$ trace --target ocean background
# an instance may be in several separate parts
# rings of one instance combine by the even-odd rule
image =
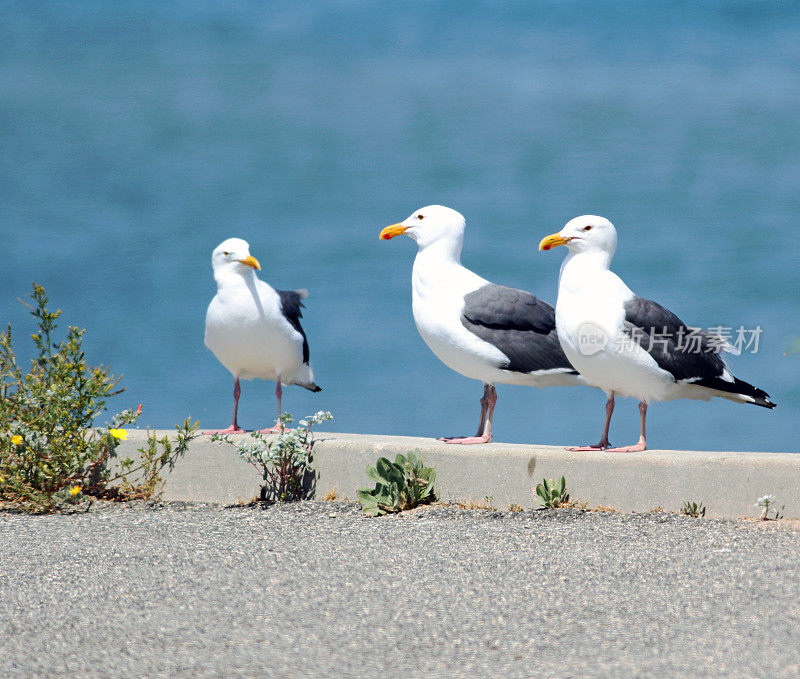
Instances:
[[[490,280],[533,292],[554,304],[563,249],[538,253],[538,241],[578,214],[601,214],[616,223],[620,241],[613,267],[637,293],[661,302],[692,326],[762,327],[758,352],[730,358],[734,374],[767,390],[779,407],[773,411],[724,401],[656,403],[649,411],[648,441],[653,448],[798,451],[800,410],[800,5],[764,2],[403,2],[193,2],[4,2],[0,8],[0,323],[12,323],[20,356],[28,357],[33,320],[16,298],[29,295],[32,280],[44,285],[64,324],[85,327],[89,362],[109,365],[127,391],[110,401],[115,410],[145,404],[140,424],[164,429],[190,415],[208,429],[230,422],[232,378],[203,345],[204,311],[215,292],[209,254],[227,236],[245,237],[263,268],[260,276],[278,289],[309,288],[304,323],[321,394],[290,386],[284,392],[284,407],[299,417],[325,408],[335,415],[328,430],[428,436],[473,434],[482,386],[442,366],[418,337],[410,309],[410,271],[416,248],[408,238],[378,242],[379,229],[432,202],[454,207],[468,219],[463,263]],[[499,385],[494,435],[498,441],[569,444],[597,442],[602,424],[604,395],[588,388],[535,389]],[[275,410],[273,383],[246,382],[240,404],[240,423],[249,428],[270,424]],[[619,400],[610,437],[617,446],[635,442],[639,431],[636,402]]]

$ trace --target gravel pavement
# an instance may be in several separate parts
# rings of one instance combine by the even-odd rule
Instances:
[[[39,516],[0,513],[0,677],[123,677],[486,677],[793,677],[800,677],[800,530],[797,523],[709,520],[662,514],[627,515],[576,510],[504,512],[434,506],[397,516],[364,519],[350,502],[304,502],[264,509],[179,503],[100,506],[86,514]]]

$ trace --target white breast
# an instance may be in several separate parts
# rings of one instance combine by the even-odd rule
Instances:
[[[288,322],[282,314],[279,296],[268,284],[256,279],[253,285],[248,284],[239,275],[221,284],[207,311],[205,344],[235,377],[248,378],[275,379],[279,377],[286,383],[290,383],[293,376],[302,365],[302,337]]]
[[[579,267],[576,257],[565,261],[561,274],[556,311],[556,323],[559,340],[567,357],[576,369],[592,383],[606,391],[647,401],[668,399],[674,388],[674,381],[668,373],[659,368],[654,359],[623,332],[625,316],[624,303],[635,295],[613,272],[589,266]]]
[[[412,309],[417,328],[422,338],[431,350],[445,365],[467,377],[487,383],[525,383],[521,376],[499,369],[509,360],[500,350],[479,338],[464,327],[461,321],[464,305],[464,296],[490,283],[457,263],[428,257],[424,251],[417,254],[412,273]]]

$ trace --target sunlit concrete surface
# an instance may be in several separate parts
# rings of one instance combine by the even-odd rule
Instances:
[[[355,498],[358,486],[370,485],[364,470],[380,456],[393,457],[419,447],[425,463],[437,469],[436,492],[440,499],[462,501],[491,499],[496,508],[516,503],[524,507],[536,506],[533,489],[542,478],[555,478],[565,475],[570,496],[591,506],[607,506],[620,511],[647,511],[660,507],[667,511],[679,511],[684,501],[704,502],[708,516],[725,517],[757,516],[759,509],[753,506],[760,495],[773,494],[786,517],[800,517],[800,453],[714,452],[651,450],[641,453],[568,452],[562,447],[496,443],[474,446],[456,446],[424,438],[320,432],[315,440],[313,464],[316,474],[313,497],[320,498],[335,489],[339,497]],[[229,503],[252,500],[258,493],[261,481],[259,473],[237,455],[232,446],[213,442],[208,435],[196,438],[168,476],[163,499]],[[133,456],[145,440],[146,432],[133,429],[119,450],[120,456]]]

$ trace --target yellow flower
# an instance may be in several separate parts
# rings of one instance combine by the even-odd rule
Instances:
[[[127,440],[128,436],[127,431],[123,429],[115,429],[111,428],[113,429],[109,429],[109,434],[113,437],[119,440]]]
[[[11,443],[15,445],[20,445],[23,441],[23,437],[20,435],[13,435],[11,438]]]
[[[70,487],[68,493],[69,491],[70,495],[74,496],[80,493],[82,489],[80,485],[76,485],[72,487]]]

